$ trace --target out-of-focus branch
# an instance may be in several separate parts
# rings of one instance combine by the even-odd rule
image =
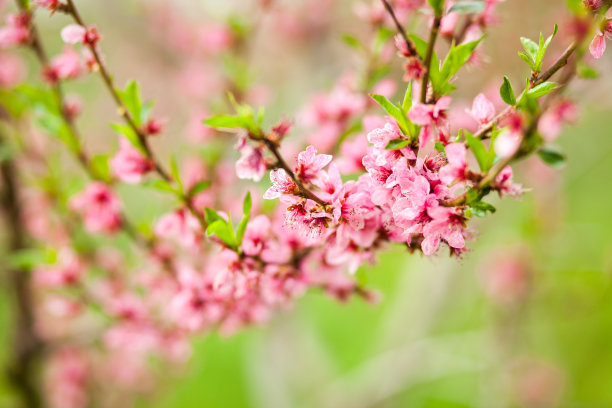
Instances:
[[[13,299],[15,322],[15,331],[13,342],[12,356],[13,360],[9,369],[9,377],[21,397],[24,406],[30,408],[43,407],[37,377],[37,363],[43,351],[43,342],[35,332],[33,312],[34,306],[30,291],[29,271],[14,267],[9,267],[5,272],[7,276],[8,287],[7,291]],[[9,252],[13,253],[26,248],[26,234],[19,199],[17,171],[13,160],[9,158],[4,160],[0,166],[3,187],[1,199],[2,210],[6,223],[6,228],[9,238]],[[6,143],[2,134],[0,134],[0,146]]]

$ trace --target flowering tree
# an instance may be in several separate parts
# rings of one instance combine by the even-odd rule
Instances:
[[[2,102],[2,201],[9,239],[8,269],[17,317],[11,377],[26,406],[79,407],[117,405],[104,391],[116,387],[127,397],[148,391],[161,373],[151,358],[164,367],[179,366],[189,358],[191,337],[215,330],[228,335],[248,325],[265,322],[272,313],[289,305],[308,290],[321,290],[341,301],[357,296],[372,302],[377,297],[354,275],[359,266],[376,261],[376,254],[393,244],[429,256],[463,256],[475,234],[470,220],[496,212],[488,197],[518,197],[525,191],[513,178],[512,164],[535,154],[553,167],[565,159],[552,145],[566,123],[576,119],[576,106],[565,94],[573,78],[597,76],[584,57],[601,58],[612,33],[612,19],[606,18],[610,1],[570,1],[571,18],[536,41],[523,37],[520,58],[529,66],[526,78],[499,78],[500,103],[481,89],[467,90],[476,96],[467,112],[453,110],[453,97],[462,70],[484,64],[485,33],[497,20],[496,7],[501,0],[378,0],[355,7],[368,39],[346,35],[343,40],[365,59],[364,67],[341,77],[331,91],[315,95],[299,116],[304,138],[292,138],[296,126],[289,119],[270,120],[258,105],[257,91],[248,74],[248,52],[259,23],[230,20],[227,25],[185,28],[184,23],[165,15],[167,48],[182,45],[185,56],[200,46],[208,64],[224,60],[224,70],[212,76],[216,95],[187,95],[196,110],[191,114],[189,144],[213,146],[195,162],[182,158],[162,159],[150,141],[165,130],[165,121],[152,115],[153,102],[144,101],[137,81],[118,86],[102,51],[103,36],[73,0],[17,0],[0,32]],[[99,76],[120,117],[111,127],[118,138],[118,151],[94,155],[86,146],[78,116],[87,108],[64,92],[65,82],[90,75]],[[145,225],[134,224],[125,210],[126,199],[116,192],[122,183],[147,187],[147,200],[172,199],[172,208]],[[71,19],[51,41],[61,38],[65,46],[59,55],[50,57],[33,14]],[[72,170],[53,160],[50,153],[59,143],[82,169],[78,190],[65,186]],[[38,62],[37,75],[23,82],[25,68],[13,49],[29,49]],[[259,1],[258,14],[273,13],[274,1]],[[241,184],[239,198],[230,186],[237,183],[236,177],[262,184]],[[401,78],[401,97],[397,98],[397,78]],[[228,160],[234,160],[235,171],[228,171]],[[552,54],[549,49],[564,47],[564,51]],[[409,20],[416,32],[406,31]]]

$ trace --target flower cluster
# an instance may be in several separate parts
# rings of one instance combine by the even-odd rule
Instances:
[[[53,142],[40,142],[36,131],[23,143],[28,154],[23,166],[42,187],[23,204],[24,227],[43,252],[32,267],[32,309],[36,326],[28,333],[40,342],[60,345],[45,351],[47,393],[51,406],[80,408],[93,404],[88,391],[118,387],[137,394],[156,388],[149,364],[152,355],[171,365],[182,365],[190,355],[190,338],[216,329],[228,335],[246,326],[261,323],[308,291],[316,288],[343,302],[356,295],[371,301],[376,297],[355,278],[357,269],[394,244],[431,257],[445,250],[453,256],[463,255],[475,233],[470,220],[496,210],[485,200],[492,192],[502,197],[518,197],[525,190],[513,180],[515,160],[536,154],[552,164],[563,156],[549,148],[567,123],[575,122],[578,110],[571,100],[558,96],[572,76],[577,62],[565,55],[544,72],[542,59],[557,30],[546,42],[524,41],[531,75],[522,94],[517,95],[506,77],[497,98],[484,89],[469,94],[478,96],[462,105],[454,95],[459,70],[465,65],[478,66],[485,58],[480,42],[483,31],[496,21],[495,8],[501,0],[454,2],[415,0],[378,1],[356,6],[355,13],[373,27],[372,48],[348,40],[366,56],[362,76],[356,72],[344,74],[328,92],[315,93],[298,115],[295,127],[303,129],[304,140],[297,140],[288,119],[265,131],[262,111],[249,106],[269,100],[270,91],[251,82],[244,50],[253,34],[235,21],[199,26],[188,24],[172,10],[146,5],[162,47],[177,57],[173,84],[182,104],[176,109],[187,116],[182,134],[191,146],[180,160],[172,159],[168,171],[149,141],[164,129],[164,121],[149,117],[152,104],[143,100],[137,83],[131,80],[124,90],[116,86],[100,48],[101,35],[95,25],[86,25],[70,1],[36,0],[33,5],[72,17],[75,22],[62,28],[63,52],[47,60],[29,8],[10,15],[0,33],[0,48],[23,44],[37,51],[46,85],[14,91],[15,111],[22,111],[26,99],[37,124],[66,144],[90,179],[82,188],[62,188],[45,161]],[[63,83],[89,73],[101,75],[123,122],[111,127],[119,134],[119,149],[112,155],[87,152],[75,120],[81,110],[81,104],[63,96]],[[277,28],[304,40],[325,26],[330,2],[313,2],[322,7],[300,8],[291,15],[281,7],[271,10]],[[599,59],[612,30],[610,20],[599,14],[603,2],[587,2],[586,7],[600,26],[590,52]],[[135,184],[168,196],[157,211],[142,201],[130,206],[122,192]],[[409,83],[402,102],[396,104],[396,81],[384,77],[391,69],[394,42],[402,60],[404,80]],[[414,15],[427,15],[423,29],[430,29],[430,42],[404,33],[403,24]],[[491,295],[498,296],[500,282],[525,280],[512,265],[491,279]],[[0,84],[15,84],[15,66],[0,57]],[[264,191],[253,185],[247,195],[235,191],[248,180],[259,182],[269,174],[271,185]],[[435,52],[437,35],[452,43],[446,58],[438,60]],[[235,114],[226,113],[215,95],[228,93]],[[556,84],[548,80],[569,62],[565,83]],[[275,208],[262,200],[279,200]],[[239,136],[228,142],[227,131]],[[524,288],[517,283],[516,298]],[[389,29],[400,31],[394,38]]]

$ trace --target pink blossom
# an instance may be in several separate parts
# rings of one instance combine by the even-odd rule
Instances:
[[[506,158],[513,156],[518,150],[522,141],[522,136],[521,132],[513,130],[506,128],[498,135],[494,142],[494,148],[496,153],[499,157]]]
[[[588,8],[593,11],[597,11],[602,5],[603,1],[601,0],[584,0],[582,1],[584,5],[584,6]]]
[[[196,217],[191,214],[187,209],[182,208],[162,216],[157,222],[155,226],[155,234],[161,238],[174,239],[187,248],[194,248],[198,246],[201,240],[200,232],[200,224]]]
[[[21,81],[27,71],[23,64],[23,61],[19,58],[15,56],[9,55],[0,55],[0,87],[11,87],[15,85]]]
[[[462,143],[454,143],[446,145],[445,149],[448,161],[448,164],[439,170],[439,176],[441,181],[446,184],[450,185],[456,182],[461,182],[465,180],[467,171],[466,152],[466,146]]]
[[[563,129],[563,123],[573,123],[577,118],[578,114],[576,105],[572,102],[567,100],[563,100],[545,112],[541,117],[538,123],[538,130],[546,142],[552,142],[559,136]]]
[[[513,182],[513,169],[509,166],[505,166],[496,177],[493,187],[498,191],[500,197],[507,195],[512,197],[516,197],[523,193],[523,189],[521,185]]]
[[[57,287],[74,285],[78,283],[85,272],[85,268],[83,264],[76,254],[70,249],[65,248],[59,252],[57,261],[54,265],[38,268],[35,272],[35,282],[39,285],[44,286]]]
[[[76,24],[70,24],[62,29],[61,33],[61,37],[65,43],[70,44],[78,44],[95,45],[101,38],[95,26],[92,26],[87,28],[83,26]]]
[[[421,245],[424,255],[434,255],[442,239],[453,249],[457,251],[464,249],[465,245],[464,230],[464,217],[458,213],[454,208],[441,207],[433,207],[428,209],[428,215],[433,219],[423,229],[423,233],[424,239]]]
[[[254,147],[247,143],[245,138],[241,138],[236,147],[240,151],[241,156],[236,163],[236,173],[239,179],[250,179],[254,181],[260,181],[266,173],[268,167],[264,155],[264,149],[260,146]]]
[[[404,66],[404,73],[403,80],[407,82],[415,80],[418,80],[422,78],[425,72],[425,70],[420,60],[415,57],[410,57],[407,61]]]
[[[120,200],[108,186],[101,182],[92,182],[82,191],[70,200],[71,207],[82,215],[85,226],[88,230],[95,233],[99,232],[112,233],[117,231],[121,225],[121,220],[120,211],[122,206]]]
[[[591,43],[589,47],[590,52],[594,58],[598,59],[602,57],[604,53],[606,48],[606,44],[604,34],[602,33],[598,33],[594,38]]]
[[[272,186],[266,191],[264,195],[264,199],[274,199],[279,197],[284,194],[296,194],[299,190],[294,182],[284,169],[278,169],[274,170],[270,173],[270,178],[272,182]]]
[[[591,43],[589,48],[590,52],[594,58],[599,59],[604,54],[606,47],[606,39],[612,40],[612,19],[607,19],[601,24],[600,31],[594,38]]]
[[[446,124],[447,114],[446,116],[446,111],[449,107],[451,102],[451,98],[447,96],[441,98],[434,104],[428,104],[418,103],[413,106],[408,113],[408,118],[414,123],[422,127],[419,137],[420,146],[422,147],[426,145],[436,129]]]
[[[53,408],[86,408],[90,402],[88,395],[88,389],[89,375],[91,367],[85,355],[81,352],[75,349],[63,348],[53,352],[49,361],[49,366],[45,376],[45,389],[49,399],[50,406]]]
[[[242,244],[242,250],[246,255],[253,256],[260,254],[270,234],[271,223],[267,216],[263,215],[259,215],[250,221],[247,226]]]
[[[60,0],[34,0],[33,3],[34,5],[48,9],[48,10],[55,11],[60,4]]]
[[[71,79],[76,78],[82,73],[82,65],[80,59],[79,54],[69,47],[66,47],[61,55],[54,58],[51,62],[49,66],[45,71],[45,76],[52,84],[58,80]]]
[[[485,95],[481,93],[474,99],[471,111],[468,111],[478,123],[482,126],[487,124],[492,121],[495,116],[495,107],[492,102],[487,99]]]
[[[153,161],[145,156],[127,140],[123,138],[120,138],[120,149],[114,157],[109,162],[111,168],[115,176],[126,183],[135,184],[140,183],[144,175],[153,170],[154,166]]]
[[[6,48],[12,46],[26,43],[30,41],[30,15],[27,13],[21,13],[19,14],[9,14],[6,19],[7,25],[4,27],[0,28],[0,48]]]
[[[298,153],[297,164],[295,168],[295,173],[298,178],[305,183],[309,183],[313,181],[313,179],[317,178],[320,171],[330,163],[332,159],[332,155],[322,154],[317,154],[317,150],[312,146],[308,146],[305,151]]]

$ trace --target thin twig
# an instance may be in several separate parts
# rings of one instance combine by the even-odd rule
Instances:
[[[442,18],[441,15],[435,15],[431,30],[424,62],[425,67],[425,71],[422,79],[421,86],[420,103],[426,103],[427,99],[427,93],[432,59],[435,46]]]

